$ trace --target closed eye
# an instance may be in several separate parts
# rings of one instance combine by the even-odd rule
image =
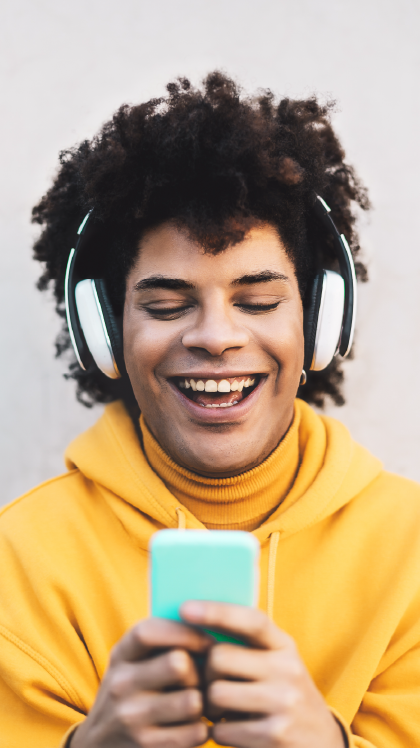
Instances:
[[[145,306],[144,308],[150,316],[158,319],[171,320],[177,319],[181,317],[194,307],[189,303],[188,305],[173,307],[155,307]],[[263,314],[275,310],[282,301],[277,301],[269,304],[255,303],[253,304],[237,303],[233,305],[247,314]]]
[[[242,304],[238,303],[234,305],[244,312],[250,314],[257,314],[269,312],[275,310],[278,306],[282,302],[278,301],[270,304]]]
[[[191,305],[184,305],[186,306],[170,307],[165,308],[159,307],[144,307],[147,312],[150,316],[155,318],[168,320],[177,319],[181,317],[191,309]]]

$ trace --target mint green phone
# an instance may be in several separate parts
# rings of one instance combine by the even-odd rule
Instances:
[[[248,606],[256,606],[258,601],[259,573],[259,544],[255,537],[249,533],[241,531],[171,530],[162,530],[154,534],[149,546],[151,562],[150,576],[151,600],[151,615],[180,621],[179,608],[186,600],[207,600],[231,603]],[[211,632],[220,641],[234,641],[231,637]]]

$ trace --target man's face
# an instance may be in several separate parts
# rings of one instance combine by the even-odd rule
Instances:
[[[199,474],[222,477],[238,474],[259,464],[274,450],[290,425],[293,415],[293,404],[302,370],[304,351],[302,306],[294,268],[274,228],[267,225],[253,228],[242,242],[216,255],[208,254],[183,231],[168,223],[148,232],[143,238],[138,257],[127,279],[123,330],[125,363],[138,404],[150,429],[161,446],[176,462]]]

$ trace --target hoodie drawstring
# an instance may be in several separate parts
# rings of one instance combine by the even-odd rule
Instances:
[[[186,516],[182,509],[178,506],[175,510],[178,518],[178,530],[185,530],[186,528]]]
[[[275,589],[276,557],[280,534],[279,531],[275,531],[270,535],[269,548],[268,570],[267,585],[267,614],[271,621],[273,620]]]

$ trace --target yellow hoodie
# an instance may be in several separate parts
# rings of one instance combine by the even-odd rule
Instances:
[[[383,471],[380,462],[353,441],[344,426],[332,419],[316,415],[308,405],[296,400],[295,419],[298,435],[299,463],[282,504],[253,532],[261,544],[261,608],[269,606],[276,623],[294,637],[301,654],[320,691],[349,734],[349,745],[360,748],[413,748],[420,745],[420,486]],[[128,416],[120,402],[109,405],[96,425],[75,440],[66,453],[69,472],[38,487],[2,510],[0,522],[0,748],[55,748],[65,744],[65,734],[84,718],[94,700],[113,645],[138,620],[148,615],[147,548],[152,533],[164,527],[203,528],[199,520],[167,487],[171,482],[166,472],[163,482],[147,461]]]

